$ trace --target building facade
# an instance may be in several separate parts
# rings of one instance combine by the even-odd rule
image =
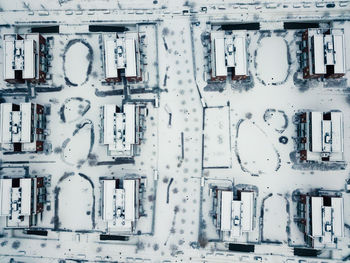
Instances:
[[[140,214],[140,188],[141,186],[139,178],[133,178],[131,179],[125,179],[121,180],[117,179],[110,179],[102,180],[102,201],[102,218],[107,224],[107,233],[119,232],[123,232],[132,233],[135,231],[136,223],[139,218]]]
[[[44,148],[45,135],[44,133],[46,125],[45,110],[43,105],[31,103],[22,103],[18,104],[12,103],[2,103],[0,106],[0,130],[1,128],[0,141],[2,150],[6,152],[41,152]]]
[[[17,34],[6,34],[3,36],[4,58],[4,80],[10,83],[23,83],[26,81],[34,83],[44,83],[46,80],[46,76],[48,69],[47,53],[48,53],[46,40],[40,33],[33,33],[29,34],[25,34],[21,35]]]
[[[210,35],[211,48],[210,65],[210,72],[212,81],[225,81],[229,74],[233,80],[237,80],[246,79],[248,76],[248,68],[247,45],[246,35],[245,31],[241,32],[229,31],[212,31]]]
[[[220,234],[221,239],[228,240],[241,237],[244,233],[248,233],[253,231],[255,227],[255,193],[252,191],[247,191],[239,190],[236,194],[230,190],[226,190],[216,189],[214,197],[214,216],[216,223],[216,227]]]
[[[105,79],[108,82],[118,82],[122,80],[122,76],[126,76],[125,77],[127,81],[135,82],[142,81],[142,74],[140,58],[141,57],[140,50],[140,38],[138,33],[134,32],[123,32],[125,33],[107,34],[103,36],[103,45],[104,49],[103,52]]]
[[[143,132],[145,128],[144,123],[144,119],[146,115],[146,109],[144,105],[132,103],[123,104],[123,111],[121,112],[119,106],[109,104],[104,106],[103,113],[104,111],[103,126],[103,142],[108,146],[108,153],[110,156],[121,157],[134,157],[137,153],[137,149],[141,142],[143,136]]]
[[[38,216],[43,212],[46,199],[46,190],[44,184],[44,177],[39,177],[37,178],[20,178],[0,179],[0,218],[5,221],[4,227],[11,228],[29,228],[36,225],[38,221]]]
[[[342,112],[336,111],[331,111],[329,112],[303,112],[299,114],[298,133],[298,152],[299,150],[300,161],[315,161],[326,162],[343,161],[344,157],[344,145],[343,116]]]
[[[301,47],[302,52],[301,59],[303,74],[303,78],[307,79],[310,78],[317,78],[321,77],[330,78],[339,78],[344,76],[346,71],[344,33],[343,29],[308,29],[303,32]]]
[[[305,239],[307,246],[315,248],[335,248],[337,243],[338,239],[344,236],[344,208],[343,199],[341,196],[325,192],[310,194],[301,194],[299,200],[297,207],[298,209],[298,225],[300,229],[304,234]]]

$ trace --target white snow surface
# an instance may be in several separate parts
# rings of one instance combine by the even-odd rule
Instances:
[[[334,1],[335,8],[328,8],[326,3],[313,1],[309,3],[272,1],[259,5],[250,0],[244,5],[235,1],[203,0],[195,3],[184,1],[53,1],[43,0],[25,1],[0,1],[1,12],[0,23],[0,33],[29,32],[31,25],[47,25],[55,21],[61,25],[65,34],[44,34],[50,41],[50,53],[52,57],[47,84],[39,86],[49,88],[62,87],[60,91],[40,92],[28,99],[50,107],[47,141],[52,146],[48,153],[8,155],[1,153],[2,168],[0,176],[12,176],[24,174],[27,168],[30,175],[47,176],[47,204],[37,227],[48,231],[48,237],[27,235],[22,231],[1,230],[0,243],[0,262],[62,262],[222,262],[338,262],[349,255],[350,232],[347,228],[335,251],[325,251],[317,258],[294,257],[293,246],[305,247],[303,236],[294,221],[297,207],[292,198],[293,191],[307,192],[317,188],[340,191],[344,198],[344,223],[350,225],[350,194],[343,191],[350,172],[350,166],[338,170],[302,169],[293,162],[292,154],[295,150],[296,127],[292,118],[298,111],[308,109],[317,111],[340,110],[344,113],[344,149],[346,165],[350,160],[350,108],[348,91],[350,72],[350,51],[346,49],[347,73],[342,82],[334,84],[316,80],[300,85],[292,79],[299,68],[297,53],[301,30],[282,30],[280,21],[297,19],[316,20],[350,18],[349,3],[345,1]],[[103,80],[101,34],[88,32],[88,24],[98,21],[116,25],[137,25],[141,35],[145,35],[144,83],[128,85],[129,99],[157,99],[159,108],[147,101],[148,116],[145,121],[144,139],[141,143],[139,155],[129,164],[114,164],[101,140],[101,107],[105,104],[121,105],[126,96],[122,95],[123,84],[107,85]],[[210,91],[207,86],[207,49],[202,42],[203,33],[212,30],[210,23],[226,21],[261,21],[272,26],[266,31],[247,31],[251,84],[226,81],[222,90]],[[131,175],[141,176],[145,183],[141,201],[143,212],[135,227],[139,235],[130,235],[128,241],[100,241],[99,236],[107,230],[101,216],[101,178],[123,178]],[[213,194],[210,190],[212,185],[224,187],[253,187],[257,188],[254,231],[233,242],[255,244],[255,254],[228,251],[228,243],[220,240],[213,221]],[[350,21],[332,22],[333,27],[344,27],[346,46],[350,47]],[[22,93],[1,97],[7,102],[23,102],[26,98]],[[4,82],[2,69],[0,75],[2,90],[24,89],[26,85],[13,86]],[[70,40],[80,40],[67,50],[64,66],[63,56]],[[274,110],[274,117],[263,119],[267,110]],[[131,93],[141,88],[149,91],[155,88],[153,93]],[[288,138],[288,144],[280,144],[279,139],[282,135]],[[90,44],[93,54],[92,58],[89,49],[79,41]],[[196,248],[198,239],[206,247]],[[93,60],[88,73],[88,58]],[[66,83],[65,76],[77,87]],[[3,56],[1,51],[0,64],[2,68]],[[62,107],[66,116],[62,120]],[[169,110],[171,114],[171,125],[169,125]]]

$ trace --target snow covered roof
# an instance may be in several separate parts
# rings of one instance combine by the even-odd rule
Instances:
[[[333,51],[334,59],[334,72],[344,74],[346,70],[345,67],[345,51],[344,38],[344,34],[334,34],[333,37],[334,53]]]
[[[4,44],[4,79],[15,79],[15,71],[23,71],[24,67],[24,41],[22,40],[17,40],[15,36],[16,35],[5,35]]]
[[[227,71],[225,57],[225,39],[223,38],[221,38],[217,37],[219,38],[214,38],[214,42],[215,62],[215,75],[218,76],[227,76]]]
[[[31,136],[32,132],[31,126],[32,122],[32,103],[20,103],[20,105],[16,105],[11,103],[2,103],[0,106],[0,123],[1,127],[0,142],[3,143],[30,143],[32,140]]]
[[[247,64],[246,44],[246,38],[241,36],[237,37],[236,36],[234,40],[235,54],[235,75],[248,75]]]
[[[303,160],[310,161],[322,161],[339,162],[344,160],[344,133],[343,114],[339,111],[330,111],[328,112],[306,112],[302,113],[302,117],[299,126],[301,136],[299,146]]]
[[[254,192],[241,192],[241,196],[242,212],[241,217],[242,227],[242,231],[244,232],[248,232],[253,230],[253,218],[254,198]]]
[[[103,205],[102,203],[103,215],[102,213],[103,220],[107,221],[109,231],[126,231],[131,232],[134,230],[136,221],[138,217],[139,189],[139,179],[124,179],[122,182],[122,187],[118,186],[119,180],[113,179],[109,179],[107,180],[103,180]]]
[[[239,76],[244,76],[248,75],[247,61],[246,40],[245,34],[239,33],[226,34],[225,31],[214,31],[211,33],[212,49],[212,77],[226,77],[228,73],[227,72],[227,68],[234,68],[234,75]]]
[[[32,214],[32,206],[33,202],[32,198],[35,199],[35,195],[34,192],[36,187],[36,183],[32,184],[32,180],[36,180],[36,178],[21,178],[17,179],[0,179],[0,216],[7,216],[7,227],[29,227],[29,218]],[[12,181],[16,180],[19,184],[17,185]]]
[[[132,104],[125,104],[123,108],[125,116],[125,142],[129,144],[135,144],[136,142],[136,105]]]
[[[139,125],[139,107],[134,104],[125,104],[123,108],[124,112],[118,112],[119,108],[115,105],[108,104],[104,106],[104,144],[108,144],[108,151],[111,155],[116,156],[133,156],[134,152],[133,146],[138,143],[138,138],[136,135]]]
[[[125,69],[125,77],[138,77],[138,67],[137,58],[136,54],[138,53],[136,41],[138,41],[138,34],[133,32],[126,32],[122,34],[104,35],[104,58],[105,78],[116,78],[120,77],[118,74],[118,69]]]
[[[313,37],[314,57],[314,73],[317,74],[325,74],[326,72],[324,54],[324,42],[323,35],[316,35]]]
[[[229,232],[231,237],[238,237],[242,235],[242,232],[249,232],[253,231],[254,201],[254,192],[248,192],[244,191],[240,192],[240,200],[234,200],[234,196],[232,191],[224,191],[218,190],[218,218],[218,226],[221,231],[225,231]]]
[[[105,70],[105,77],[108,78],[117,78],[118,76],[117,68],[117,64],[115,60],[115,53],[114,55],[115,47],[115,40],[107,39],[105,39],[104,42],[104,46],[105,54],[104,52]]]
[[[11,213],[11,198],[12,180],[10,179],[1,179],[0,182],[0,216],[9,216]]]
[[[36,77],[35,70],[36,65],[35,60],[35,41],[32,39],[28,40],[24,40],[24,64],[23,75],[23,79],[32,79]]]
[[[13,67],[15,66],[14,61],[15,63],[14,58],[15,42],[13,41],[5,41],[4,44],[4,79],[14,79],[15,77],[15,72]]]
[[[329,197],[317,196],[315,197],[311,197],[311,236],[315,238],[320,238],[317,240],[324,244],[329,244],[334,243],[334,238],[338,237],[342,237],[344,234],[344,226],[343,203],[343,197]],[[326,203],[326,198],[330,199],[330,203]]]
[[[221,194],[221,223],[220,227],[221,231],[230,231],[231,229],[231,220],[232,206],[233,196],[233,192],[229,191],[222,191]]]
[[[322,30],[317,29],[313,30],[309,29],[309,36],[311,39],[313,50],[313,56],[310,56],[312,61],[311,65],[313,65],[313,74],[325,74],[330,70],[327,70],[327,66],[331,67],[333,72],[328,73],[335,74],[345,74],[345,55],[344,34],[343,30],[335,29],[329,29],[329,33],[327,33]]]
[[[18,39],[17,36],[18,35],[10,34],[4,36],[4,80],[13,80],[17,78],[14,71],[18,71],[22,72],[22,79],[33,79],[37,77],[36,69],[38,62],[35,57],[36,55],[36,45],[39,43],[36,43],[38,36],[37,34],[29,34],[28,40],[25,34],[24,37],[26,39]]]
[[[342,112],[309,112],[307,119],[307,123],[310,123],[312,125],[306,125],[307,133],[311,136],[311,141],[307,140],[309,143],[307,157],[308,160],[318,160],[323,157],[329,157],[330,161],[342,161],[343,159],[344,144],[343,139],[344,139],[343,124],[343,116]],[[308,134],[306,137],[308,138]]]
[[[126,55],[126,63],[125,76],[128,77],[135,77],[137,76],[136,69],[136,57],[135,38],[132,38],[128,37],[125,39]]]

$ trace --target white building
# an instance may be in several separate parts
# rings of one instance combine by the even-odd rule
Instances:
[[[346,71],[344,33],[343,29],[308,29],[303,33],[302,42],[302,58],[303,78],[315,78],[323,76],[327,78],[338,78],[344,76]]]
[[[142,135],[142,121],[145,114],[145,109],[140,105],[128,103],[123,105],[123,112],[121,112],[118,106],[109,104],[104,106],[104,116],[103,120],[104,132],[103,134],[104,138],[104,142],[108,147],[108,154],[112,156],[121,157],[131,157],[136,154],[137,146],[140,144]]]
[[[3,44],[4,56],[4,80],[10,83],[22,83],[26,80],[30,82],[46,82],[47,62],[47,53],[46,40],[41,34],[35,33],[22,35],[14,34],[5,34],[3,38],[4,40]]]
[[[0,141],[2,150],[10,152],[36,152],[43,151],[44,141],[45,136],[44,134],[45,124],[44,107],[38,104],[28,103],[12,104],[14,103],[2,103],[0,106]]]
[[[323,195],[319,196],[301,195],[301,204],[299,213],[304,216],[300,225],[304,231],[308,245],[314,248],[329,248],[336,247],[336,240],[344,236],[344,209],[343,198],[338,196],[329,196]]]
[[[243,233],[253,232],[255,226],[254,219],[255,201],[254,192],[250,191],[238,191],[238,196],[235,200],[233,191],[217,190],[216,191],[217,204],[216,209],[216,222],[217,228],[221,233],[223,239],[229,239],[241,237]]]
[[[228,75],[231,74],[232,79],[236,80],[243,79],[247,78],[248,74],[248,63],[246,42],[246,31],[239,32],[233,31],[212,31],[210,36],[211,44],[211,80],[225,80]]]
[[[28,228],[37,224],[37,215],[43,211],[46,193],[44,186],[44,180],[41,176],[40,178],[22,178],[0,179],[0,219],[6,221],[4,226],[8,228]]]
[[[300,122],[298,128],[299,145],[300,161],[344,161],[344,143],[343,116],[342,112],[305,112],[300,114]]]
[[[106,81],[111,82],[121,81],[121,77],[124,75],[128,81],[142,81],[142,76],[140,60],[140,45],[139,34],[135,32],[125,32],[123,33],[111,34],[107,34],[103,36],[104,49],[104,65],[105,77]]]
[[[102,214],[103,219],[107,224],[107,232],[111,233],[116,232],[126,232],[130,233],[134,232],[137,221],[139,217],[139,211],[140,197],[139,193],[140,189],[140,179],[125,179],[123,180],[113,179],[102,180],[103,193]]]

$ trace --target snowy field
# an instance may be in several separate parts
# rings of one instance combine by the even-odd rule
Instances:
[[[231,165],[231,144],[230,125],[229,110],[229,106],[222,106],[224,107],[210,108],[206,108],[204,114],[204,146],[203,144],[204,149],[203,164],[204,168],[229,168]]]
[[[302,234],[294,221],[297,206],[291,197],[295,189],[306,192],[318,188],[342,191],[344,198],[344,224],[350,225],[350,194],[344,192],[345,180],[349,178],[350,168],[332,170],[303,167],[295,161],[296,126],[293,122],[294,114],[304,109],[321,111],[340,110],[344,113],[345,163],[350,162],[350,49],[350,21],[333,22],[333,26],[345,29],[347,73],[342,82],[302,81],[297,55],[301,30],[284,30],[281,21],[295,17],[346,19],[350,16],[350,3],[346,1],[335,2],[335,8],[327,7],[327,3],[313,2],[308,3],[273,1],[260,5],[217,0],[193,2],[183,1],[72,1],[10,1],[0,0],[0,33],[29,32],[31,25],[60,23],[61,34],[44,34],[49,41],[51,58],[49,72],[50,78],[46,84],[35,87],[28,93],[26,85],[11,86],[2,81],[4,71],[0,71],[2,101],[10,102],[32,101],[49,106],[47,148],[43,154],[0,155],[2,166],[1,175],[18,174],[27,170],[30,174],[50,177],[48,188],[48,201],[38,227],[49,232],[45,237],[28,235],[21,231],[0,230],[0,262],[48,262],[250,262],[338,262],[349,255],[350,232],[348,226],[335,251],[325,251],[317,258],[294,257],[292,248],[305,246]],[[203,42],[205,32],[211,31],[211,22],[252,19],[261,20],[265,30],[247,30],[250,80],[245,82],[228,82],[214,87],[207,83],[207,48]],[[143,49],[147,59],[144,75],[145,82],[137,85],[105,85],[102,65],[101,34],[88,32],[87,25],[90,21],[131,26],[137,25],[139,32],[146,37]],[[128,241],[101,241],[98,236],[106,231],[106,226],[101,217],[101,178],[122,178],[130,174],[142,177],[146,182],[142,200],[143,213],[137,224],[137,235],[130,236]],[[229,252],[227,242],[220,241],[211,215],[213,198],[209,188],[214,185],[229,186],[248,186],[256,189],[256,202],[255,231],[233,242],[255,244],[255,253]],[[131,163],[114,163],[101,141],[101,107],[105,104],[121,105],[125,99],[147,101],[146,129],[139,153]],[[285,145],[278,140],[284,135],[288,140]],[[3,56],[1,51],[0,67],[3,68]],[[193,13],[181,12],[192,9]]]

